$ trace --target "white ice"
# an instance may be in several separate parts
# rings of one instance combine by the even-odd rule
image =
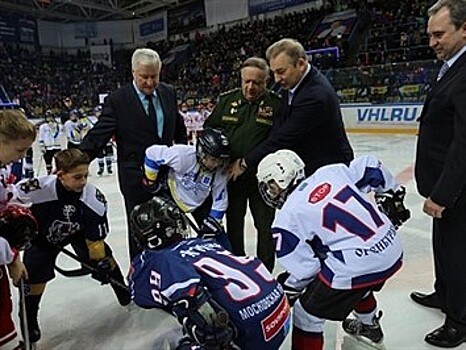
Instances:
[[[143,310],[134,305],[126,308],[119,306],[110,287],[100,285],[89,277],[67,278],[58,275],[47,287],[41,305],[39,320],[42,332],[42,338],[36,347],[40,350],[144,350],[161,348],[164,339],[173,340],[178,336],[178,324],[170,315],[158,310]],[[420,350],[432,348],[423,341],[424,335],[443,324],[444,316],[440,311],[423,308],[410,300],[409,293],[415,290],[428,292],[432,290],[433,275],[431,241],[431,219],[422,213],[422,198],[417,194],[412,177],[416,137],[407,135],[369,135],[351,134],[350,139],[357,155],[375,154],[407,187],[406,203],[413,216],[400,230],[403,239],[405,254],[404,267],[396,276],[389,280],[382,292],[376,295],[384,315],[381,322],[385,336],[385,348],[392,350]],[[96,173],[96,162],[92,163],[90,180],[103,191],[109,203],[109,216],[111,231],[108,241],[122,269],[127,271],[129,265],[126,240],[125,214],[115,175],[98,177]],[[336,349],[371,349],[344,334],[338,322],[327,322],[325,330],[325,350]],[[254,254],[255,234],[250,215],[248,213],[246,234],[248,253]],[[66,269],[79,266],[65,256],[60,256],[58,264]],[[44,175],[45,166],[37,160],[39,153],[36,148],[35,170]],[[282,349],[291,349],[291,342],[288,338]],[[14,290],[15,312],[16,317],[17,294]],[[466,344],[457,349],[466,349]]]

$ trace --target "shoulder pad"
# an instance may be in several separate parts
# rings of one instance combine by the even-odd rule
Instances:
[[[106,199],[104,195],[98,188],[91,184],[87,184],[84,189],[83,193],[80,200],[84,203],[96,213],[100,216],[102,216],[106,213],[107,209],[107,203]]]
[[[241,91],[241,89],[239,88],[234,88],[236,89],[232,89],[228,91],[222,93],[218,96],[222,97]]]

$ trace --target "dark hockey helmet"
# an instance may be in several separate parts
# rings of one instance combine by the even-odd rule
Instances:
[[[38,228],[37,222],[30,209],[26,207],[18,205],[9,205],[5,208],[0,210],[0,236],[6,239],[11,248],[14,248],[18,250],[22,250],[27,249],[30,245],[30,241],[37,236]]]
[[[155,196],[150,200],[135,207],[132,211],[130,217],[131,230],[134,238],[141,249],[149,248],[150,249],[159,249],[177,242],[186,237],[189,231],[185,214],[173,203],[163,198]]]
[[[197,141],[196,146],[196,153],[198,160],[202,167],[206,168],[207,170],[214,171],[228,164],[230,156],[230,146],[228,138],[221,130],[217,129],[207,128],[203,132]]]

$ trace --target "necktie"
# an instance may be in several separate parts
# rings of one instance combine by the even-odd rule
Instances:
[[[160,138],[161,131],[160,133],[157,123],[158,124],[156,111],[153,102],[153,96],[151,95],[146,95],[146,98],[148,102],[148,114],[151,120],[152,121],[156,123],[156,130]]]
[[[445,74],[449,68],[449,66],[447,62],[443,62],[445,63],[442,65],[440,69],[437,77],[437,81],[439,81]]]

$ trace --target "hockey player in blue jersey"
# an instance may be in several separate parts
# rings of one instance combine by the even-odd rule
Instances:
[[[135,207],[131,215],[131,226],[138,244],[145,250],[133,260],[130,281],[132,296],[135,303],[144,308],[161,308],[175,314],[191,344],[201,346],[197,349],[279,349],[289,330],[290,314],[289,305],[281,287],[258,258],[235,256],[220,245],[216,240],[197,238],[183,239],[187,228],[185,215],[172,203],[159,197],[155,197],[149,201]]]
[[[39,306],[46,284],[55,277],[54,268],[57,257],[62,248],[70,244],[82,261],[95,268],[91,276],[104,284],[117,280],[121,286],[111,284],[120,304],[125,305],[130,304],[129,290],[120,287],[124,284],[124,279],[119,267],[112,255],[112,250],[104,241],[108,233],[107,204],[105,197],[94,185],[87,183],[89,160],[86,154],[77,149],[68,149],[55,154],[56,175],[43,176],[18,183],[19,197],[32,204],[31,210],[38,222],[38,235],[31,243],[31,248],[25,251],[23,259],[28,273],[25,302],[29,340],[34,343],[40,339],[41,335],[38,320],[38,314]]]
[[[325,320],[343,321],[343,330],[377,347],[382,341],[383,335],[379,322],[382,313],[377,313],[377,304],[373,292],[381,290],[385,281],[398,271],[402,263],[402,247],[396,228],[409,218],[409,211],[403,206],[404,190],[376,158],[369,156],[356,158],[349,164],[335,164],[322,167],[308,178],[304,179],[304,162],[291,150],[280,150],[265,157],[258,166],[257,176],[261,195],[268,204],[279,209],[272,226],[272,231],[276,244],[276,252],[279,264],[286,270],[278,278],[289,298],[290,304],[294,303],[292,346],[293,350],[323,350],[323,332]],[[370,191],[374,191],[379,208],[364,196]],[[356,318],[346,318],[352,310]]]

